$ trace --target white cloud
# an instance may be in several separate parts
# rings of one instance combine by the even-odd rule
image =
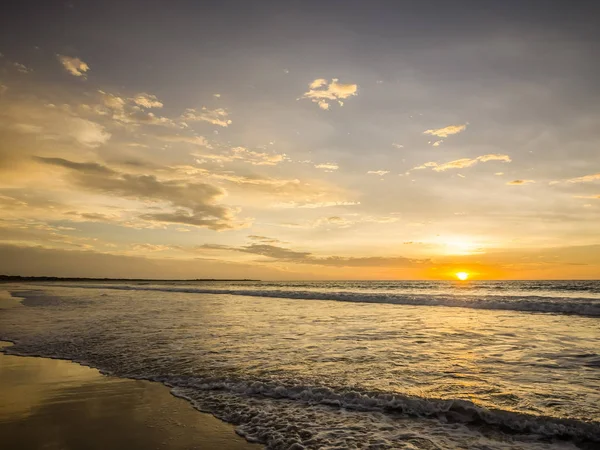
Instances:
[[[325,79],[320,78],[315,80],[309,84],[309,90],[303,94],[302,98],[307,98],[318,104],[319,107],[324,110],[329,110],[331,103],[336,101],[340,106],[344,106],[342,100],[357,95],[358,84],[345,84],[339,83],[337,78],[333,78],[330,83]]]
[[[223,127],[229,126],[233,122],[228,117],[228,112],[222,108],[218,108],[214,110],[211,110],[203,106],[199,112],[195,109],[191,108],[186,109],[184,113],[181,117],[182,120],[187,121],[202,121],[206,122]]]
[[[458,169],[470,167],[480,162],[496,161],[509,162],[513,161],[508,155],[498,154],[487,154],[489,155],[484,155],[474,158],[465,158],[440,164],[436,162],[427,162],[420,166],[415,167],[411,170],[417,170],[429,168],[437,172],[445,171],[451,169]]]
[[[437,147],[441,145],[444,141],[443,140],[439,140],[432,143],[433,148],[434,147]]]
[[[13,65],[17,70],[18,71],[25,74],[33,72],[33,70],[22,64],[17,62],[14,62]]]
[[[39,104],[20,104],[13,109],[5,119],[6,127],[19,133],[31,135],[37,135],[36,139],[47,141],[74,141],[87,147],[96,147],[107,142],[111,137],[111,133],[107,132],[104,126],[89,120],[73,116],[71,109],[40,108]]]
[[[317,103],[320,108],[324,110],[329,110],[330,106],[326,101],[322,100],[321,100],[317,102]]]
[[[368,171],[367,174],[372,174],[376,175],[383,176],[391,172],[383,170],[374,171],[370,170],[372,171]]]
[[[402,144],[392,143],[392,146],[398,149],[401,149],[405,147]]]
[[[111,134],[105,131],[105,128],[99,124],[85,119],[77,118],[71,118],[66,121],[66,132],[81,144],[91,147],[95,147],[105,143],[110,139]]]
[[[181,128],[181,126],[176,123],[171,119],[155,115],[154,113],[145,111],[143,108],[150,107],[161,107],[162,103],[154,96],[149,94],[139,94],[134,98],[127,99],[99,90],[102,97],[102,101],[103,105],[96,105],[92,106],[84,105],[86,108],[91,110],[100,115],[110,116],[115,120],[125,124],[140,125],[144,124],[151,125],[158,125]]]
[[[108,108],[116,110],[123,110],[126,104],[126,100],[122,98],[109,93],[105,93],[104,91],[98,91],[103,96],[102,98],[103,102]]]
[[[423,132],[426,134],[436,136],[441,138],[445,138],[451,135],[457,134],[465,130],[468,124],[463,124],[461,125],[450,125],[442,128],[436,129],[429,129]]]
[[[286,154],[271,154],[264,152],[259,152],[248,149],[244,147],[236,147],[231,149],[233,153],[233,158],[245,161],[250,163],[254,165],[275,165],[281,162],[285,159]]]
[[[37,134],[41,133],[44,129],[44,128],[40,126],[27,123],[15,123],[17,124],[13,124],[10,128],[18,132],[26,134]]]
[[[316,79],[311,83],[309,84],[309,88],[312,89],[317,89],[325,85],[327,85],[328,81],[325,79]]]
[[[361,204],[360,202],[342,201],[335,201],[313,202],[301,202],[294,201],[290,202],[283,202],[272,205],[277,208],[305,208],[309,209],[329,207],[340,206],[356,206]]]
[[[143,93],[138,94],[132,99],[134,103],[142,107],[147,108],[163,108],[163,103],[159,101],[155,95]]]
[[[487,154],[489,155],[484,155],[477,158],[479,161],[484,162],[492,161],[496,160],[506,162],[512,162],[511,158],[507,155],[501,154]]]
[[[86,78],[86,74],[90,69],[87,63],[76,57],[72,57],[61,55],[57,55],[59,60],[65,69],[71,74],[78,77]]]
[[[287,188],[292,192],[302,190],[303,184],[297,179],[281,179],[265,177],[237,175],[233,173],[213,173],[209,172],[204,169],[199,169],[201,174],[216,180],[220,180],[227,181],[246,188],[253,187],[259,189],[263,188],[268,189],[273,193],[284,192]]]
[[[600,173],[595,173],[597,174],[593,174],[564,180],[564,182],[569,183],[584,183],[598,181],[600,180]],[[553,182],[553,184],[559,183],[557,182]]]
[[[251,150],[241,146],[232,148],[227,152],[220,154],[210,154],[194,153],[193,156],[197,158],[217,161],[220,162],[231,162],[237,160],[243,161],[255,165],[268,165],[270,166],[278,164],[286,159],[286,155],[284,154],[262,152]]]
[[[210,145],[204,136],[196,136],[174,135],[158,135],[155,137],[163,141],[177,143],[186,143],[203,147],[210,148],[212,147]]]
[[[333,163],[323,163],[321,164],[317,164],[313,167],[320,169],[324,169],[326,171],[334,171],[339,169],[339,167],[337,164]]]
[[[385,224],[398,222],[401,218],[390,216],[366,216],[354,213],[352,214],[346,214],[342,216],[330,216],[317,219],[306,224],[306,228],[330,227],[334,226],[338,228],[347,228],[355,225],[369,223]]]

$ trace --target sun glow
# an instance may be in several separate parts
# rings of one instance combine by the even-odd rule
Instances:
[[[464,281],[468,279],[469,278],[469,274],[466,272],[457,272],[455,275],[459,280]]]

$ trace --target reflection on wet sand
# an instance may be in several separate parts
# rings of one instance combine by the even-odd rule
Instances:
[[[200,449],[249,450],[262,448],[246,442],[234,433],[233,427],[205,414],[197,412],[185,401],[171,396],[168,390],[161,384],[102,376],[98,371],[69,362],[39,358],[11,356],[0,354],[0,440],[4,449],[56,449]]]

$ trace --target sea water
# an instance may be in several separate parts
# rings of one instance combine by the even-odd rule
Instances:
[[[0,338],[16,342],[7,353],[72,359],[118,376],[156,380],[171,387],[173,394],[189,400],[195,407],[237,425],[237,431],[249,440],[264,443],[270,448],[376,449],[393,448],[424,449],[453,448],[600,449],[600,281],[529,282],[290,282],[286,283],[236,282],[111,282],[13,284],[0,287],[23,300],[21,307],[0,309]]]

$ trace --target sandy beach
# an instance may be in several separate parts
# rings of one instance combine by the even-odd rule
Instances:
[[[261,446],[247,443],[244,439],[235,434],[234,427],[206,414],[196,411],[186,401],[173,397],[166,387],[157,383],[104,376],[96,370],[67,361],[42,358],[13,356],[0,353],[0,440],[3,448],[14,450],[57,449],[130,449],[194,449],[259,450]],[[2,343],[2,348],[10,344]]]

